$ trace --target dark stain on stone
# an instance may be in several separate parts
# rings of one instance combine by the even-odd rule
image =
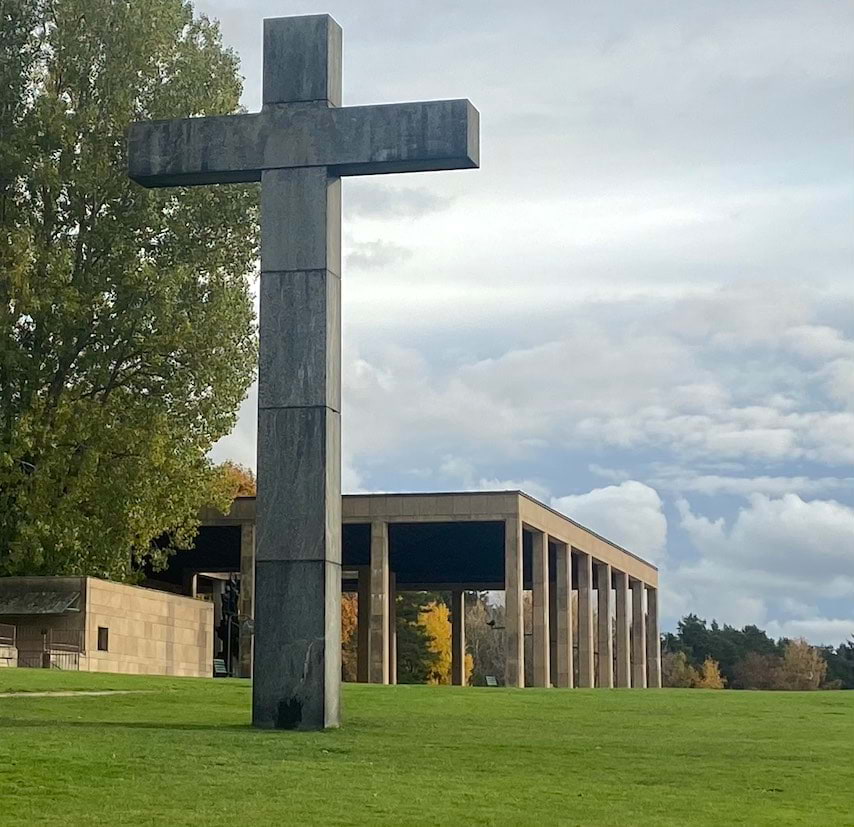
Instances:
[[[279,702],[276,720],[276,728],[283,729],[297,729],[302,719],[302,701],[295,697],[287,699],[283,699]]]

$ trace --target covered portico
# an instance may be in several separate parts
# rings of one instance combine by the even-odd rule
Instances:
[[[453,683],[462,684],[465,679],[464,592],[471,590],[505,591],[506,685],[525,686],[525,630],[524,589],[532,590],[532,685],[546,687],[657,687],[661,685],[657,568],[520,491],[449,493],[344,495],[343,500],[342,591],[358,591],[358,680],[375,683],[395,683],[395,591],[443,590],[451,592]],[[170,566],[173,578],[186,584],[194,571],[240,571],[240,616],[253,617],[255,498],[238,498],[227,515],[206,510],[196,550],[179,554]],[[251,674],[250,624],[241,625],[241,674]]]

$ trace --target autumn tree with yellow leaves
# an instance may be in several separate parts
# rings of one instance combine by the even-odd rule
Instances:
[[[449,608],[442,602],[434,601],[427,604],[419,614],[419,622],[425,629],[430,639],[428,646],[435,656],[435,660],[427,682],[434,685],[449,685],[451,681],[452,657],[452,634]],[[467,653],[465,659],[465,665],[466,683],[470,678],[474,665],[472,656]]]

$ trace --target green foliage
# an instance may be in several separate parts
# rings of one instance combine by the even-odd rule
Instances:
[[[663,635],[662,654],[663,674],[674,661],[674,656],[683,655],[687,665],[698,673],[701,681],[706,660],[718,661],[720,675],[726,686],[737,689],[789,689],[854,688],[854,641],[836,647],[816,648],[803,641],[774,640],[756,626],[747,626],[740,630],[727,625],[721,627],[714,621],[710,624],[694,615],[688,615],[679,622],[676,634],[670,633]],[[688,686],[685,682],[669,683],[664,676],[665,685]]]
[[[828,666],[826,680],[829,688],[843,688],[854,689],[854,637],[846,643],[841,644],[837,647],[824,647],[822,651]]]
[[[505,621],[505,611],[503,606],[495,606],[488,604],[488,592],[479,592],[473,595],[467,595],[466,631],[467,648],[473,659],[473,668],[470,681],[474,685],[485,686],[487,676],[495,677],[499,684],[503,684],[504,680],[506,660]]]
[[[185,547],[195,534],[197,509],[205,503],[227,506],[228,487],[206,459],[207,450],[230,429],[253,374],[256,351],[254,319],[247,280],[257,254],[257,192],[250,186],[147,191],[127,180],[124,131],[133,120],[227,113],[237,110],[241,87],[235,54],[223,48],[217,27],[180,0],[3,0],[0,6],[0,574],[87,574],[120,578],[133,577],[133,559],[161,564],[170,547]],[[167,534],[167,548],[153,548],[152,538]]]
[[[397,681],[402,684],[426,684],[438,665],[438,656],[431,648],[432,638],[420,619],[427,606],[436,599],[436,594],[425,592],[404,592],[397,595]]]
[[[661,665],[662,669],[662,686],[670,688],[689,688],[694,687],[698,679],[697,671],[691,666],[684,651],[671,652],[665,651],[662,655]]]

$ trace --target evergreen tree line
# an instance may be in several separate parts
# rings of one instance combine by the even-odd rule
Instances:
[[[740,629],[714,621],[710,623],[690,613],[679,622],[676,633],[668,633],[662,636],[662,678],[665,686],[770,690],[854,689],[854,638],[837,646],[814,647],[805,641],[782,638],[775,640],[757,626],[749,625]]]

